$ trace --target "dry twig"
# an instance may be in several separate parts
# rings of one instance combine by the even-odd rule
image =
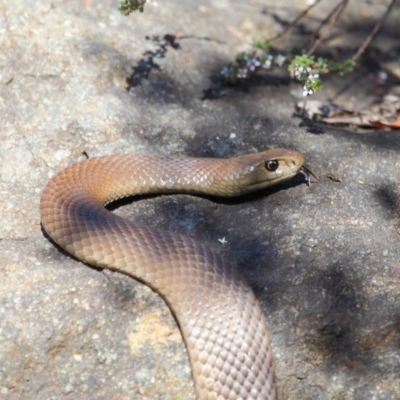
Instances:
[[[375,25],[373,29],[370,33],[365,41],[358,50],[357,52],[352,58],[353,61],[356,61],[365,50],[382,26],[384,21],[385,20],[387,16],[393,8],[396,2],[396,0],[392,0],[388,7],[386,11],[378,21]]]
[[[298,21],[308,14],[308,12],[318,4],[321,0],[316,0],[315,2],[308,7],[302,12],[291,22],[290,22],[284,30],[276,35],[270,39],[268,40],[273,41],[283,36],[288,32],[296,25]]]
[[[306,54],[308,55],[313,54],[316,49],[327,36],[337,22],[340,16],[348,4],[349,0],[342,0],[333,10],[322,23],[315,35],[317,37],[313,45]],[[328,21],[329,24],[323,32],[322,29]]]

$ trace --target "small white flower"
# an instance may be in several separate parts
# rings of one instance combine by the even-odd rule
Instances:
[[[271,67],[271,61],[272,60],[268,59],[264,62],[263,67],[265,69],[270,69]]]
[[[305,96],[311,95],[313,94],[313,90],[308,88],[305,84],[303,87],[303,97],[307,97]]]
[[[279,54],[276,58],[275,62],[280,68],[286,60],[286,57],[281,54]]]
[[[248,61],[247,59],[246,66],[250,71],[255,71],[256,68],[254,64],[253,59],[249,59]]]
[[[247,78],[247,74],[248,72],[246,68],[242,68],[238,70],[237,74],[237,78],[241,79],[246,78]]]
[[[225,237],[222,238],[217,240],[223,245],[224,245],[228,243],[228,242],[225,238]]]
[[[256,69],[256,68],[260,66],[260,61],[256,58],[255,57],[250,59],[246,61],[246,66],[250,71],[254,72]]]
[[[221,71],[221,73],[220,71],[221,75],[226,76],[224,77],[229,77],[230,75],[231,69],[229,67],[225,66]]]

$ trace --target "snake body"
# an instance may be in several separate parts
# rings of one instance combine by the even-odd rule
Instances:
[[[159,293],[165,300],[177,319],[189,354],[197,399],[202,400],[275,400],[277,396],[274,367],[270,342],[266,324],[261,310],[251,289],[239,275],[234,264],[195,240],[176,233],[143,226],[115,215],[104,208],[106,204],[123,197],[141,194],[181,192],[205,194],[231,197],[270,186],[294,176],[301,170],[304,160],[300,153],[284,149],[271,149],[263,152],[227,159],[187,158],[159,155],[116,155],[90,159],[66,168],[49,182],[43,192],[40,207],[42,225],[46,232],[58,245],[77,258],[92,265],[122,272],[142,281]]]

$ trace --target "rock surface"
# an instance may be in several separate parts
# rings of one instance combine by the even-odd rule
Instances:
[[[322,135],[312,135],[292,117],[294,98],[290,95],[300,87],[283,79],[278,87],[271,78],[254,80],[245,91],[228,89],[219,100],[202,100],[204,90],[211,86],[210,80],[257,32],[280,28],[269,13],[262,13],[260,2],[192,1],[149,3],[144,13],[124,18],[117,12],[118,1],[60,1],[38,0],[34,2],[3,0],[0,4],[0,112],[2,127],[0,134],[0,180],[2,228],[0,238],[0,399],[195,399],[188,360],[179,330],[166,304],[147,287],[121,274],[96,270],[74,260],[51,244],[41,230],[38,208],[41,192],[48,179],[66,166],[83,159],[83,151],[91,156],[129,152],[153,152],[224,157],[280,146],[301,150],[320,182],[310,186],[291,184],[236,200],[221,200],[180,195],[156,197],[132,203],[115,211],[121,215],[195,237],[236,260],[258,296],[271,330],[281,399],[393,400],[400,398],[400,252],[399,248],[400,220],[399,136],[391,132],[357,132],[326,127]],[[287,8],[266,5],[266,9],[291,19],[305,6],[302,2],[285,2]],[[162,52],[166,43],[165,57],[152,59],[148,51]],[[166,34],[181,36],[178,49]],[[147,78],[145,67],[152,66]],[[156,34],[160,39],[146,40]],[[225,246],[217,240],[226,238]]]

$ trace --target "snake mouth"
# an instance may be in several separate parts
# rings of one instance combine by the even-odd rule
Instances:
[[[311,178],[314,178],[313,182],[317,182],[318,180],[318,179],[312,172],[309,168],[303,165],[299,170],[299,172],[303,174],[307,182],[308,186],[310,186],[311,182]]]

